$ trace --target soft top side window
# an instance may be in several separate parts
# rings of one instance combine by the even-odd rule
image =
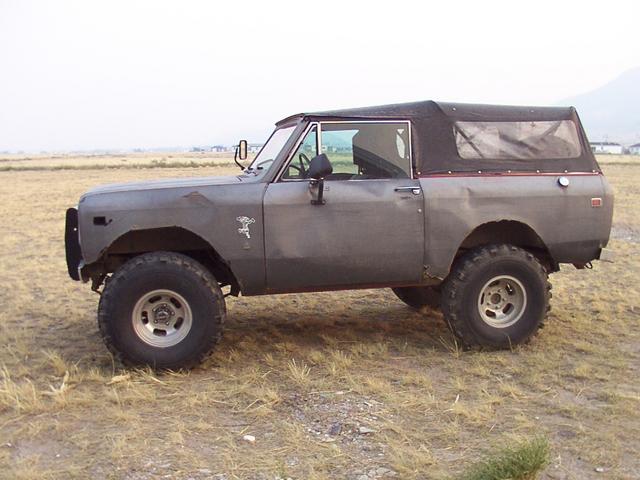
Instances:
[[[463,159],[515,159],[522,160],[545,159],[560,159],[575,158],[580,156],[581,150],[579,138],[575,123],[570,120],[550,121],[477,122],[461,121],[455,122],[453,127],[458,154]]]

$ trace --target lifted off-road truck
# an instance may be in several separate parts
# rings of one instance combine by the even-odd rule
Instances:
[[[365,288],[392,288],[398,298],[416,310],[426,306],[440,308],[449,327],[464,345],[501,348],[525,342],[539,329],[548,310],[551,295],[548,275],[565,262],[581,269],[603,256],[612,223],[613,194],[595,159],[574,108],[513,107],[423,102],[293,115],[281,121],[254,161],[237,176],[156,181],[102,186],[83,194],[77,207],[66,211],[66,252],[69,275],[75,280],[90,281],[97,292],[103,284],[98,310],[98,326],[107,346],[116,357],[129,364],[147,364],[157,368],[184,368],[199,362],[219,340],[226,314],[225,295],[255,295]],[[246,141],[239,144],[239,159],[246,159]]]

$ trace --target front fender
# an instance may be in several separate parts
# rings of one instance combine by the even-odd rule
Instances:
[[[82,253],[85,264],[91,264],[102,259],[116,240],[131,231],[158,229],[169,227],[179,227],[195,234],[207,242],[227,264],[243,287],[244,295],[264,290],[265,275],[264,268],[264,231],[262,223],[262,199],[267,184],[261,183],[243,183],[243,184],[194,186],[140,191],[101,192],[85,195],[79,205],[78,219]],[[245,230],[239,217],[245,217],[254,221]]]

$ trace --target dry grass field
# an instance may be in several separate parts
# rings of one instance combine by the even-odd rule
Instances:
[[[87,155],[75,154],[39,155],[26,156],[22,155],[0,155],[0,172],[16,171],[82,170],[126,169],[155,168],[174,168],[182,166],[193,167],[234,166],[233,158],[224,153],[202,152],[180,152],[178,153],[160,153],[98,154]]]
[[[42,166],[51,168],[0,170],[0,478],[257,479],[445,479],[459,476],[471,463],[500,448],[536,438],[548,439],[551,459],[540,479],[640,479],[640,161],[606,158],[603,167],[616,192],[615,228],[610,246],[618,252],[617,263],[596,263],[592,271],[565,267],[553,277],[552,310],[545,328],[530,344],[504,352],[460,351],[437,312],[416,313],[400,303],[388,289],[228,299],[228,324],[221,344],[204,365],[190,372],[155,374],[146,370],[126,370],[114,363],[99,337],[95,317],[98,298],[88,287],[67,278],[63,247],[64,210],[75,203],[82,192],[95,184],[164,177],[234,173],[227,159],[206,159],[207,168],[84,168],[102,159],[0,159],[0,166]],[[135,157],[108,161],[128,166],[143,161]]]

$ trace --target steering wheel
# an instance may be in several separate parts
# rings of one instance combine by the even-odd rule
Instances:
[[[306,174],[308,169],[310,165],[310,161],[308,157],[303,153],[301,152],[298,159],[300,164],[300,171],[302,175],[306,178]],[[305,165],[306,162],[306,167]]]
[[[306,178],[307,174],[308,167],[310,166],[310,161],[307,156],[303,153],[299,153],[298,157],[299,165],[290,164],[290,168],[292,168],[297,171],[302,178]],[[306,162],[306,167],[305,165]]]

